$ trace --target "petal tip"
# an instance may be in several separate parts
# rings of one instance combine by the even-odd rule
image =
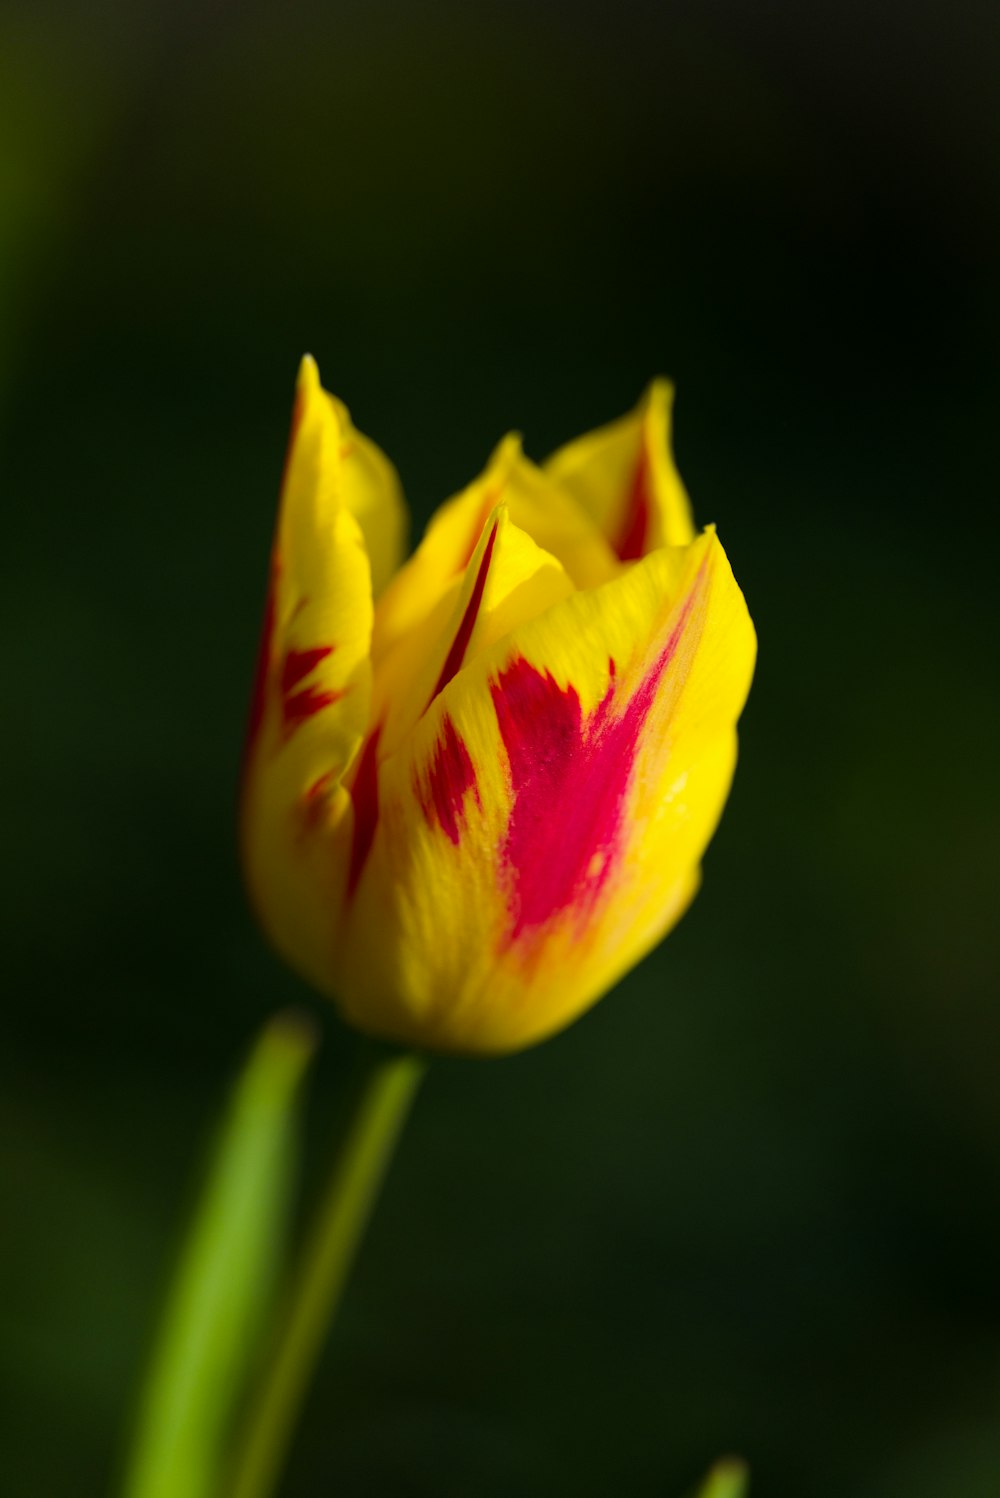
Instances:
[[[312,389],[320,387],[320,376],[317,362],[313,355],[305,352],[300,361],[297,379],[297,384],[300,389]]]
[[[662,376],[656,376],[648,385],[640,401],[637,412],[644,432],[643,440],[657,450],[657,460],[666,455],[670,445],[670,434],[675,396],[675,387],[672,381]]]
[[[523,436],[519,431],[511,431],[506,434],[495,447],[489,460],[488,469],[497,468],[509,471],[516,467],[520,462],[524,461]]]
[[[672,380],[664,376],[655,376],[649,383],[645,390],[643,399],[646,407],[664,407],[668,409],[672,406],[675,395],[675,386]]]

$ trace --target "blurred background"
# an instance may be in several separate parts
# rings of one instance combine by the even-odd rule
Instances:
[[[491,0],[92,4],[7,0],[0,15],[0,440],[6,724],[2,941],[8,970],[0,1074],[0,1486],[9,1498],[71,1498],[107,1492],[179,1231],[225,1091],[260,1023],[290,1002],[320,1014],[325,1041],[309,1095],[307,1179],[321,1175],[352,1039],[270,955],[245,909],[234,848],[235,781],[293,384],[304,350],[399,467],[419,530],[431,508],[474,476],[505,429],[520,428],[532,457],[630,408],[653,373],[677,381],[676,452],[700,520],[717,522],[760,632],[760,659],[736,783],[696,904],[667,944],[563,1038],[507,1062],[433,1066],[306,1412],[283,1494],[407,1498],[671,1498],[725,1450],[752,1462],[755,1498],[988,1498],[1000,1493],[1000,1030],[996,896],[1000,835],[995,463],[1000,323],[1000,13],[990,0],[822,5]]]

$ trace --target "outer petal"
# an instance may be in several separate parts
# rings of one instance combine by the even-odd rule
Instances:
[[[513,523],[561,563],[574,586],[591,588],[613,576],[618,568],[615,555],[597,524],[523,455],[519,438],[512,434],[499,445],[481,477],[436,512],[419,547],[380,598],[375,622],[374,655],[377,661],[399,640],[410,635],[454,582],[466,572],[491,513],[500,502],[507,506]]]
[[[513,1051],[563,1026],[595,1000],[673,924],[694,892],[700,859],[721,812],[735,761],[735,724],[749,686],[756,641],[746,608],[715,534],[710,532],[685,549],[658,551],[601,588],[571,595],[488,650],[443,686],[407,743],[378,770],[378,822],[342,933],[337,976],[341,1008],[361,1028],[432,1047],[477,1052]]]
[[[561,448],[543,466],[547,475],[568,492],[599,526],[621,561],[632,561],[663,545],[688,545],[695,535],[690,503],[673,461],[670,444],[673,387],[664,380],[655,380],[633,413]]]
[[[301,362],[283,490],[283,525],[294,518],[293,532],[287,539],[295,548],[294,564],[302,577],[324,567],[326,559],[325,523],[333,510],[345,508],[359,523],[370,561],[374,592],[377,597],[399,566],[406,547],[407,516],[399,480],[393,465],[375,444],[356,430],[345,405],[322,389],[316,362],[308,355]]]
[[[357,753],[368,724],[371,696],[370,648],[373,612],[370,563],[356,510],[360,490],[341,444],[355,439],[320,386],[312,360],[306,360],[301,372],[271,565],[271,576],[249,727],[241,799],[241,838],[247,884],[262,924],[287,959],[314,982],[329,986],[330,902],[346,878],[342,822],[350,804],[341,780]]]

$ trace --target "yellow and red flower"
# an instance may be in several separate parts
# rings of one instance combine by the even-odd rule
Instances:
[[[670,389],[656,381],[634,414],[566,446],[539,469],[507,437],[475,483],[436,512],[417,551],[404,563],[405,506],[393,466],[321,387],[314,361],[301,367],[280,508],[244,771],[241,823],[247,884],[263,926],[285,958],[364,1031],[427,1049],[499,1054],[526,1046],[569,1023],[672,928],[697,890],[700,860],[724,806],[736,761],[736,726],[752,677],[756,641],[746,606],[713,528],[698,534],[669,449]]]

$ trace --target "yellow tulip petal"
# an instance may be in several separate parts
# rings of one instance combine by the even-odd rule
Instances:
[[[749,687],[755,648],[753,629],[721,546],[711,531],[686,548],[659,550],[597,590],[574,593],[487,649],[441,688],[401,749],[378,764],[366,819],[367,851],[340,931],[336,975],[341,1007],[359,1027],[416,1044],[459,1051],[499,1052],[520,1048],[561,1027],[595,1000],[675,922],[694,892],[699,861],[723,806],[735,759],[735,723]]]
[[[246,876],[253,903],[273,941],[294,966],[316,982],[329,977],[330,897],[337,897],[346,877],[335,855],[339,824],[351,804],[340,782],[359,749],[368,725],[371,700],[370,648],[373,610],[369,554],[360,524],[347,503],[341,454],[333,442],[339,418],[319,385],[312,361],[303,363],[272,559],[271,576],[250,717],[241,796],[241,832]]]
[[[498,451],[498,457],[508,451],[512,454],[510,477],[503,494],[515,524],[528,533],[538,545],[557,558],[576,587],[592,588],[616,575],[616,559],[601,528],[578,506],[570,495],[522,453],[519,439],[508,438]]]
[[[632,561],[663,545],[688,545],[695,535],[690,503],[673,461],[670,440],[673,389],[665,380],[655,380],[633,413],[561,448],[543,465],[545,474],[566,491],[601,529],[621,561]]]
[[[492,512],[499,503],[505,504],[515,525],[560,562],[574,585],[589,588],[609,579],[618,569],[618,561],[598,525],[578,508],[572,499],[523,456],[519,439],[512,434],[499,444],[482,475],[468,488],[442,506],[434,516],[419,547],[379,599],[376,615],[373,651],[376,662],[401,639],[411,634],[426,618],[455,580],[465,574]]]
[[[380,449],[353,426],[347,408],[322,388],[316,362],[308,355],[301,362],[283,490],[282,525],[284,532],[282,550],[289,567],[294,569],[310,593],[320,591],[319,577],[327,563],[326,523],[335,509],[345,508],[360,525],[370,562],[373,590],[377,597],[401,562],[405,551],[407,519],[400,483],[394,467]]]

